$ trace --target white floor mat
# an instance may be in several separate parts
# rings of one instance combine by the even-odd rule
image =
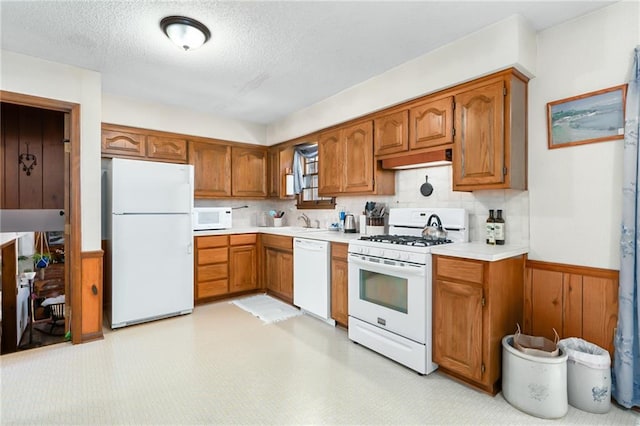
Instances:
[[[302,312],[296,308],[281,301],[264,294],[244,298],[232,301],[231,303],[252,314],[260,319],[266,324],[282,321],[302,314]]]

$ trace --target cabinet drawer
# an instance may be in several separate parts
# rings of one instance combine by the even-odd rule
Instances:
[[[446,277],[451,279],[483,284],[483,263],[464,260],[437,256],[436,259],[436,269],[438,277]]]
[[[196,247],[199,248],[215,247],[226,246],[228,245],[228,235],[221,235],[219,236],[208,236],[196,237]]]
[[[225,294],[228,292],[228,279],[222,279],[220,280],[202,282],[198,283],[196,287],[196,293],[197,298],[201,298],[215,296]]]
[[[344,260],[346,261],[348,256],[348,244],[331,242],[331,257],[339,259]]]
[[[270,247],[283,249],[288,250],[293,250],[293,239],[292,237],[273,235],[267,234],[263,234],[261,238],[262,238],[262,242],[264,247]]]
[[[199,249],[197,253],[198,265],[204,265],[214,263],[228,262],[228,252],[227,247],[218,247],[214,248]]]
[[[202,266],[197,266],[197,277],[198,283],[206,281],[215,280],[225,278],[227,278],[228,274],[228,267],[227,263],[221,263],[223,264],[218,264]]]
[[[236,234],[230,236],[230,245],[244,245],[255,244],[256,242],[256,234]]]

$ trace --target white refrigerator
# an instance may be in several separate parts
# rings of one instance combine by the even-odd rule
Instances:
[[[193,234],[192,221],[193,199],[193,166],[123,159],[103,160],[103,231],[110,257],[109,267],[111,287],[110,294],[104,294],[107,301],[107,315],[112,329],[125,326],[193,312]]]

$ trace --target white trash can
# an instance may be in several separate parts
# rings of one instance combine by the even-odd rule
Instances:
[[[567,338],[559,341],[558,345],[568,356],[567,368],[568,400],[570,405],[579,409],[592,413],[600,414],[609,412],[611,405],[611,361],[609,352],[594,344],[579,338]]]
[[[544,357],[527,354],[513,347],[513,335],[507,335],[502,340],[502,392],[504,397],[511,405],[528,414],[545,419],[554,419],[564,417],[568,411],[567,390],[567,355],[561,348],[559,357]]]

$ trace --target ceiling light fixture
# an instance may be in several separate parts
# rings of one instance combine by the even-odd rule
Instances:
[[[180,16],[170,16],[162,19],[160,23],[161,28],[168,38],[185,51],[194,50],[200,47],[210,38],[211,34],[208,28],[203,24],[191,18]]]

